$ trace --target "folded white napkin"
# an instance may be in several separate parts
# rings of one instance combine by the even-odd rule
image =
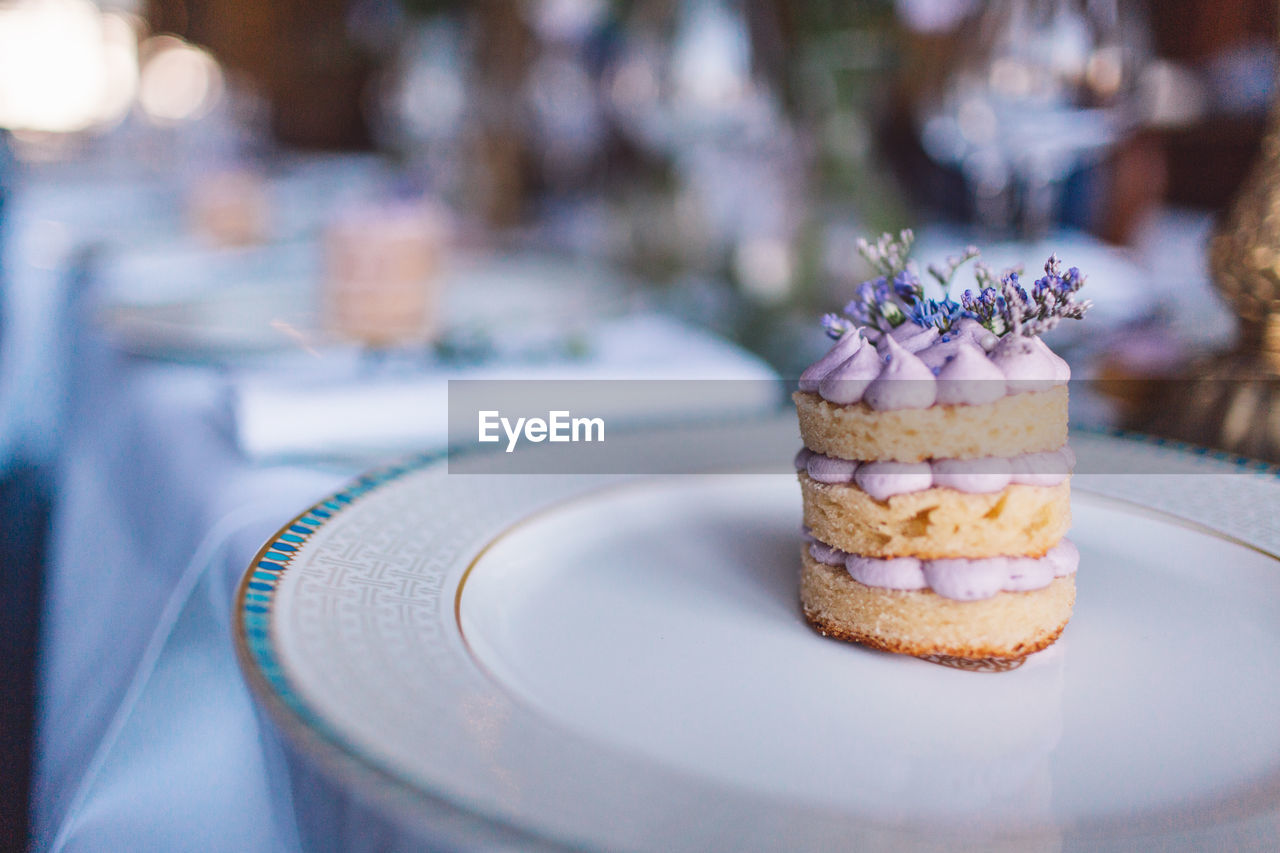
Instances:
[[[780,389],[775,372],[758,358],[721,339],[661,315],[646,313],[599,322],[588,335],[585,359],[533,365],[509,364],[429,371],[403,378],[361,379],[344,372],[341,378],[301,384],[296,377],[242,376],[233,383],[234,425],[237,443],[247,457],[257,460],[314,457],[366,457],[442,449],[449,439],[448,380],[738,380],[689,383],[685,392],[670,384],[640,383],[583,387],[592,397],[582,403],[596,416],[608,418],[612,427],[730,414],[743,415],[769,411],[779,405]]]

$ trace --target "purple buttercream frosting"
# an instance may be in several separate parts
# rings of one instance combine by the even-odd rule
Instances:
[[[1060,382],[1061,368],[1055,362],[1056,358],[1039,339],[1007,334],[991,352],[989,358],[1002,372],[1007,381],[1007,389],[1009,393],[1044,390]]]
[[[948,488],[967,493],[988,493],[1000,491],[1010,484],[1012,477],[1012,467],[1008,459],[996,457],[973,459],[946,459],[934,460],[931,464],[933,485],[937,487]]]
[[[998,366],[991,362],[981,348],[971,342],[966,342],[940,370],[937,376],[937,403],[944,405],[976,405],[992,403],[1006,394],[1006,383],[1004,375]]]
[[[896,327],[886,336],[882,338],[880,344],[883,349],[885,345],[885,340],[891,338],[909,352],[915,353],[928,347],[938,341],[940,334],[938,328],[933,326],[923,327],[909,321],[903,323]]]
[[[843,565],[847,557],[846,553],[838,549],[818,541],[813,541],[809,546],[809,552],[811,557],[818,562],[825,565],[836,566]]]
[[[934,592],[947,598],[966,601],[989,598],[1001,591],[1009,575],[1008,559],[1001,557],[980,559],[941,559],[925,561],[923,569],[927,584]]]
[[[917,357],[931,369],[936,375],[947,362],[954,357],[957,351],[963,347],[973,345],[972,341],[966,337],[953,336],[945,340],[941,340],[916,353]]]
[[[1066,446],[1057,451],[1023,454],[1010,459],[1011,466],[1012,482],[1016,484],[1038,486],[1054,486],[1064,481],[1074,463],[1074,455]]]
[[[860,468],[859,462],[831,457],[819,454],[814,454],[807,460],[806,469],[809,477],[818,482],[829,484],[847,483],[853,481],[856,471]]]
[[[878,500],[885,500],[894,495],[924,490],[932,486],[933,478],[931,466],[928,462],[911,463],[888,461],[874,461],[861,464],[854,475],[854,480],[861,489]]]
[[[1073,543],[1064,539],[1042,558],[1020,557],[997,557],[974,559],[953,558],[922,560],[914,557],[878,558],[852,554],[816,541],[809,544],[809,554],[818,562],[831,566],[843,565],[853,579],[868,586],[887,589],[908,590],[932,589],[938,595],[955,600],[971,601],[989,598],[1002,591],[1011,592],[1027,591],[1044,588],[1055,578],[1072,574],[1077,570],[1078,552]]]
[[[912,557],[905,557],[885,559],[872,558],[850,554],[845,561],[845,566],[851,577],[865,585],[880,588],[904,590],[918,590],[928,588],[920,559]]]
[[[1077,573],[1080,555],[1077,546],[1069,540],[1063,539],[1046,553],[1043,559],[1051,568],[1054,577],[1062,577]]]
[[[879,354],[874,346],[865,342],[854,354],[829,371],[818,386],[818,392],[824,399],[839,405],[850,405],[861,400],[867,387],[881,373],[882,363]]]
[[[1007,572],[1006,579],[1002,587],[1003,591],[1016,592],[1040,589],[1048,585],[1055,578],[1054,566],[1048,560],[1025,557],[1006,557]]]
[[[1001,339],[978,321],[970,317],[965,317],[956,322],[951,335],[961,338],[967,338],[987,352],[991,351]]]
[[[878,377],[871,382],[864,392],[863,399],[872,408],[878,410],[918,409],[931,407],[936,400],[937,391],[935,375],[920,359],[908,351],[891,336],[882,338],[883,354],[887,362]]]
[[[836,366],[854,354],[863,342],[861,333],[856,330],[847,332],[839,338],[827,353],[803,371],[799,379],[799,390],[810,392],[817,391],[820,381]]]
[[[1054,486],[1064,481],[1074,466],[1074,455],[1067,445],[1057,451],[1024,454],[1012,457],[985,457],[974,459],[935,459],[917,463],[906,463],[887,461],[861,463],[829,457],[802,449],[795,459],[797,470],[808,470],[812,478],[823,483],[847,483],[850,478],[871,496],[883,501],[893,496],[935,487],[948,488],[970,493],[989,493],[999,491],[1009,485]]]
[[[1069,380],[1070,367],[1039,338],[1008,334],[1000,339],[971,318],[963,318],[943,336],[936,327],[922,327],[908,321],[886,333],[868,327],[845,333],[825,355],[800,374],[799,390],[818,393],[822,398],[839,406],[864,402],[878,410],[926,408],[934,403],[973,405],[993,401],[1003,394],[1043,389]],[[947,381],[946,391],[936,385],[935,378]]]
[[[1034,346],[1041,350],[1048,358],[1053,367],[1053,377],[1055,384],[1063,384],[1070,380],[1071,371],[1068,363],[1054,352],[1039,336],[1033,338]]]

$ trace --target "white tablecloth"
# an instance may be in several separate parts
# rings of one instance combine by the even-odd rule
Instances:
[[[34,818],[37,849],[281,849],[249,701],[237,674],[228,638],[227,604],[234,578],[261,541],[302,506],[340,485],[345,475],[297,467],[253,468],[239,459],[225,432],[220,382],[201,369],[157,365],[121,358],[90,339],[83,342],[73,386],[77,391],[58,477],[43,622]]]
[[[230,640],[228,606],[234,584],[261,542],[297,511],[340,487],[357,470],[299,465],[254,465],[237,451],[232,438],[226,375],[207,368],[160,363],[119,355],[93,335],[80,335],[73,361],[73,400],[56,488],[54,528],[44,614],[34,809],[37,850],[295,850],[299,844],[290,792],[269,766],[276,752],[270,737],[264,742],[246,689],[237,670]],[[686,343],[688,376],[698,376],[712,351],[720,354],[705,375],[716,376],[726,363],[724,347],[708,347],[707,335],[651,316],[642,322],[661,325],[666,348]],[[729,357],[757,372],[765,369],[745,353],[729,350]],[[347,820],[336,831],[362,837],[362,827]],[[639,365],[653,355],[635,352]],[[621,371],[628,357],[614,354]],[[391,842],[375,837],[381,850]],[[314,812],[316,803],[297,804]]]

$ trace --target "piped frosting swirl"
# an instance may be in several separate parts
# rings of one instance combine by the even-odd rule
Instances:
[[[1056,578],[1073,575],[1078,569],[1079,551],[1073,543],[1065,538],[1041,557],[994,557],[978,559],[945,559],[923,560],[913,557],[879,558],[847,553],[815,540],[808,545],[810,556],[817,562],[831,566],[843,565],[853,579],[867,586],[899,590],[930,590],[943,597],[955,600],[970,601],[989,598],[1001,592],[1019,592],[1045,588]]]
[[[986,457],[975,459],[938,459],[915,463],[884,461],[860,462],[829,457],[803,448],[795,458],[796,471],[804,470],[812,480],[829,485],[854,483],[877,500],[887,500],[893,496],[937,487],[972,493],[995,493],[1010,485],[1056,486],[1067,478],[1075,464],[1074,452],[1065,446],[1057,451],[1024,454],[1012,457]]]
[[[931,407],[937,400],[937,384],[933,372],[917,357],[896,341],[892,335],[882,336],[881,346],[884,363],[878,376],[869,383],[862,397],[870,407],[877,410],[919,409]]]
[[[941,333],[934,327],[923,327],[908,321],[886,333],[867,332],[879,338],[874,345],[857,330],[846,332],[829,351],[800,375],[800,390],[818,393],[823,399],[838,405],[852,405],[862,401],[875,410],[926,408],[936,403],[944,405],[974,405],[993,401],[1005,395],[1043,389],[1069,381],[1070,367],[1038,337],[1009,335],[999,338],[971,318],[963,318],[949,332]]]

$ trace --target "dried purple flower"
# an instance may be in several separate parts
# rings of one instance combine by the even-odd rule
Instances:
[[[1064,319],[1082,319],[1093,304],[1087,300],[1078,303],[1073,296],[1084,284],[1084,277],[1077,268],[1071,268],[1065,277],[1061,273],[1061,264],[1055,253],[1045,264],[1045,276],[1034,282],[1029,293],[1021,284],[1016,273],[1008,272],[1002,280],[999,303],[989,317],[980,315],[979,319],[995,333],[1002,334],[1006,331],[1026,336],[1037,336],[1054,328]]]
[[[859,284],[855,298],[844,307],[844,313],[858,324],[885,330],[901,324],[904,316],[893,297],[893,292],[887,278],[882,277]]]
[[[945,291],[948,291],[956,273],[961,266],[969,261],[978,257],[980,253],[976,246],[970,245],[961,254],[948,257],[944,265],[931,264],[928,268],[929,273],[935,278]]]
[[[838,340],[850,331],[857,327],[847,319],[835,313],[828,313],[823,315],[821,323],[827,335],[833,339]]]
[[[1044,265],[1045,275],[1027,288],[1020,282],[1021,268],[1010,268],[999,276],[981,261],[974,264],[974,277],[979,290],[966,289],[957,302],[947,292],[959,266],[978,257],[978,250],[970,245],[962,254],[949,257],[943,266],[931,265],[928,272],[944,287],[943,299],[926,298],[922,284],[908,256],[914,237],[909,229],[896,235],[884,234],[873,244],[860,239],[858,248],[880,276],[859,285],[855,298],[844,307],[845,318],[835,314],[824,317],[823,324],[830,335],[837,338],[856,325],[887,331],[909,320],[922,327],[933,326],[946,333],[960,318],[971,317],[995,334],[1038,335],[1055,327],[1063,319],[1081,319],[1093,304],[1087,300],[1077,302],[1074,295],[1084,285],[1085,277],[1075,266],[1063,273],[1060,260],[1052,254]]]
[[[893,290],[896,295],[909,303],[917,300],[923,297],[923,287],[917,275],[911,270],[904,270],[893,277]]]
[[[923,299],[910,306],[907,313],[909,318],[918,325],[924,327],[935,326],[942,332],[949,331],[956,322],[963,317],[974,316],[962,303],[957,302],[946,296],[941,300]]]
[[[863,239],[858,239],[857,244],[858,251],[880,275],[891,280],[900,272],[907,270],[909,253],[914,239],[914,233],[909,229],[903,229],[897,236],[884,232],[874,245]]]

